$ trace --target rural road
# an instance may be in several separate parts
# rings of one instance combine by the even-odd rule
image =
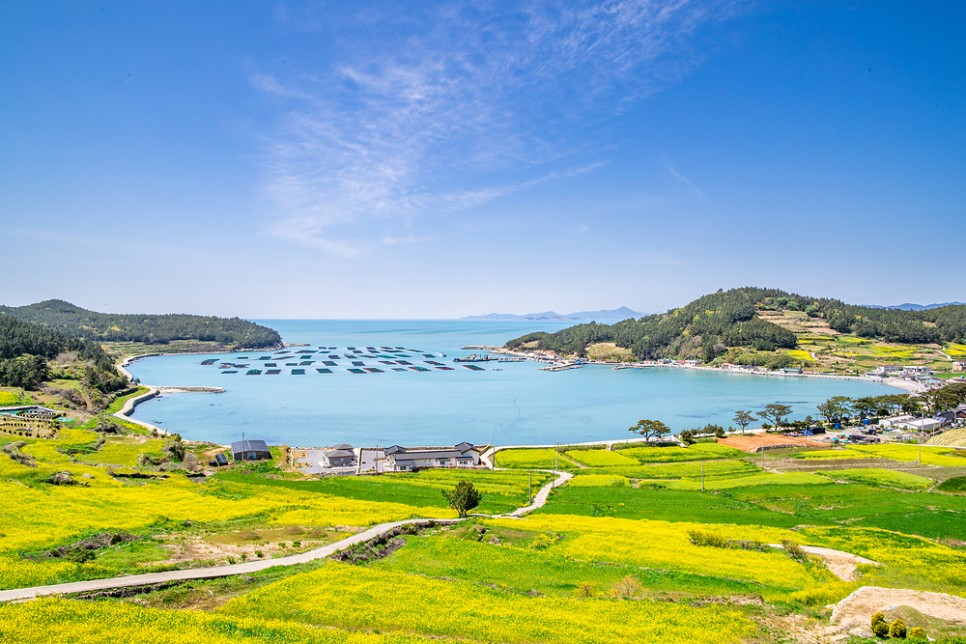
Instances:
[[[380,524],[341,540],[303,553],[273,559],[252,561],[238,564],[143,574],[0,591],[0,602],[21,601],[47,595],[92,592],[134,586],[150,585],[174,581],[217,578],[242,574],[248,574],[275,567],[303,564],[328,557],[358,544],[378,538],[403,525],[418,524],[455,524],[465,519],[432,519],[419,518]],[[544,505],[552,489],[565,483],[572,478],[573,474],[557,471],[558,478],[548,483],[539,490],[532,504],[500,517],[520,517]]]

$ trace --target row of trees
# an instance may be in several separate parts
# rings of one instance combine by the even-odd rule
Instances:
[[[0,307],[0,312],[23,321],[47,327],[68,336],[77,336],[100,342],[140,342],[156,344],[165,344],[175,340],[192,340],[217,342],[232,348],[258,348],[275,346],[281,343],[281,338],[275,330],[242,319],[178,314],[154,315],[128,314],[108,314],[90,311],[61,300],[50,300],[21,307]]]
[[[937,412],[953,408],[966,402],[966,383],[954,382],[921,394],[892,394],[852,398],[844,396],[834,396],[818,406],[819,414],[830,423],[837,423],[853,418],[864,418],[884,416],[899,412],[914,414],[933,415]],[[737,410],[732,419],[735,425],[743,432],[753,423],[760,419],[777,428],[784,427],[793,411],[791,406],[779,403],[764,405],[761,411]],[[642,418],[628,430],[637,433],[647,439],[659,439],[672,433],[670,429],[663,421]],[[698,434],[724,436],[724,429],[719,426],[710,424],[702,428],[681,431],[679,435],[684,442],[689,443]]]
[[[773,403],[765,406],[761,411],[753,412],[746,410],[738,410],[732,419],[744,434],[747,427],[758,419],[762,419],[777,427],[782,427],[793,410],[790,406],[778,403]],[[639,434],[648,440],[652,438],[659,439],[672,433],[670,429],[663,421],[648,419],[643,419],[627,429]],[[722,438],[725,434],[724,428],[717,425],[709,424],[704,427],[691,430],[683,430],[679,435],[682,441],[690,444],[696,435],[714,435]]]
[[[932,416],[941,411],[953,408],[966,401],[966,383],[954,382],[920,394],[892,394],[852,398],[844,396],[833,396],[818,406],[819,413],[829,422],[840,422],[852,418],[859,419],[886,416],[901,412],[907,414]]]

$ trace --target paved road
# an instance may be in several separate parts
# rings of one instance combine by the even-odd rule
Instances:
[[[278,566],[288,566],[302,564],[328,557],[358,544],[381,537],[398,527],[411,524],[455,524],[465,519],[412,519],[380,524],[334,543],[302,553],[274,559],[252,561],[238,564],[152,573],[0,591],[0,602],[27,600],[41,596],[56,594],[70,594],[163,583],[173,581],[216,578],[255,572]],[[505,516],[520,517],[544,505],[552,489],[567,482],[574,475],[557,471],[558,477],[540,489],[531,505],[521,508]]]

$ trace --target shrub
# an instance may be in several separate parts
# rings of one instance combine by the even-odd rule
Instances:
[[[728,540],[716,534],[708,532],[702,532],[695,530],[688,531],[690,541],[693,545],[700,546],[706,546],[720,548],[729,548]]]
[[[905,639],[907,635],[907,628],[905,622],[900,618],[896,618],[889,627],[889,634],[891,638],[898,639]]]
[[[582,582],[574,591],[574,596],[581,598],[591,598],[597,596],[597,589],[595,585],[587,582]]]
[[[610,595],[615,598],[625,599],[634,597],[640,593],[641,589],[640,583],[632,575],[628,575],[616,583],[610,590]]]
[[[908,631],[907,636],[910,639],[922,640],[926,640],[927,636],[925,630],[921,627],[917,626],[912,628]]]
[[[882,621],[877,622],[872,625],[872,631],[875,636],[884,639],[888,637],[890,628],[887,622],[883,619]]]
[[[788,540],[784,540],[782,544],[788,556],[794,560],[804,563],[808,562],[808,555],[799,545],[792,541]]]
[[[886,621],[885,614],[882,612],[877,612],[872,615],[870,622],[870,627],[874,629],[877,623]]]

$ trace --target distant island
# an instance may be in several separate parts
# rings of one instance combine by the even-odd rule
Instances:
[[[894,305],[866,305],[870,308],[875,308],[894,309],[910,311],[924,311],[951,306],[960,306],[966,304],[963,302],[957,301],[953,302],[935,303],[923,305],[914,303],[905,303]]]
[[[281,347],[281,336],[273,329],[237,318],[175,314],[118,314],[94,312],[62,300],[47,300],[20,307],[0,306],[0,388],[14,388],[11,392],[0,389],[0,398],[14,404],[42,404],[95,413],[106,408],[116,399],[131,393],[128,376],[115,368],[115,362],[125,357],[158,353],[236,351],[248,348],[266,349]]]
[[[597,321],[601,320],[618,321],[643,317],[643,313],[635,311],[627,307],[623,306],[616,309],[610,310],[582,311],[566,314],[561,314],[551,310],[543,312],[523,314],[512,314],[492,313],[474,316],[466,316],[459,319],[474,321]]]
[[[208,343],[202,350],[220,349],[233,351],[248,348],[265,348],[281,346],[281,337],[274,329],[242,319],[182,314],[116,314],[91,311],[62,300],[53,299],[18,307],[0,306],[0,315],[6,315],[31,324],[40,325],[69,336],[75,336],[102,343],[137,343],[157,347],[179,342]],[[192,345],[187,347],[176,346],[174,350],[190,350],[197,348]]]

